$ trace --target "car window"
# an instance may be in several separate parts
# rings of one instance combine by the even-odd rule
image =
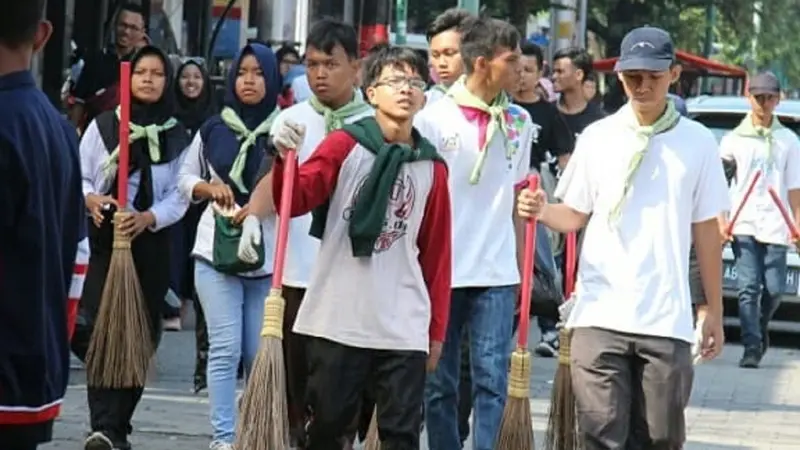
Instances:
[[[703,124],[711,130],[715,135],[718,141],[727,133],[739,125],[744,116],[743,114],[717,113],[695,113],[690,115],[693,119]],[[796,134],[800,134],[800,122],[794,119],[783,117],[781,121],[783,125],[793,130]]]

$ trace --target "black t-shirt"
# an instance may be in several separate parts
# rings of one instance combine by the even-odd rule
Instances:
[[[90,54],[85,60],[85,64],[71,94],[77,99],[86,105],[87,121],[90,121],[106,109],[105,101],[101,100],[95,105],[95,99],[102,91],[118,84],[120,61],[129,60],[131,55],[120,59],[113,47]]]
[[[543,162],[547,161],[546,153],[549,152],[554,155],[564,153],[558,147],[560,144],[556,136],[557,125],[560,120],[558,117],[559,112],[554,104],[544,100],[540,100],[533,103],[527,103],[517,102],[517,104],[527,110],[531,117],[533,124],[533,142],[531,153],[530,167],[538,169]]]
[[[590,124],[606,116],[606,114],[597,104],[590,102],[584,110],[575,114],[566,114],[560,111],[556,108],[557,114],[556,137],[557,145],[553,146],[555,151],[551,152],[555,156],[570,154],[574,151],[576,141],[580,133]],[[559,151],[559,153],[554,152]]]

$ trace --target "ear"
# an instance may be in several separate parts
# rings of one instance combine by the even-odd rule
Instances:
[[[51,36],[52,35],[53,27],[51,22],[47,20],[43,20],[39,22],[34,39],[34,44],[33,48],[34,52],[38,52],[44,47]]]
[[[366,88],[366,93],[367,99],[369,104],[373,106],[373,107],[376,106],[375,95],[376,97],[376,89],[374,86],[370,86]]]
[[[474,61],[473,68],[473,72],[481,72],[486,70],[489,62],[488,59],[482,56],[478,56]]]
[[[576,69],[576,77],[578,78],[580,83],[583,83],[585,80],[585,72],[581,69]]]
[[[682,71],[682,66],[680,65],[675,65],[670,69],[671,83],[677,83],[680,79],[680,78]]]
[[[616,73],[618,80],[622,83],[623,81],[623,76],[622,72],[617,72],[617,75]]]

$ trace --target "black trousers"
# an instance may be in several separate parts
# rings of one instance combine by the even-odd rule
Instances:
[[[4,450],[36,450],[39,444],[43,444],[52,440],[53,425],[53,421],[26,425],[0,425],[0,447]]]
[[[143,293],[150,323],[150,332],[154,351],[158,346],[162,334],[161,322],[165,304],[164,298],[169,287],[170,277],[170,263],[169,252],[163,249],[169,249],[169,233],[165,230],[155,233],[145,231],[133,240],[131,248],[135,267]],[[79,316],[71,344],[72,350],[81,361],[85,362],[90,340],[93,333],[111,258],[113,231],[112,225],[107,221],[99,228],[89,224],[89,235],[91,254],[81,302]],[[102,432],[119,448],[127,448],[127,437],[132,432],[131,419],[143,393],[144,388],[108,389],[89,386],[87,392],[91,430]]]
[[[307,350],[309,359],[309,375],[305,401],[310,409],[313,417],[308,430],[308,450],[342,450],[341,438],[348,432],[362,404],[365,386],[372,386],[377,406],[379,434],[383,450],[419,450],[427,354],[419,351],[398,351],[365,349],[346,346],[322,338],[309,338]]]

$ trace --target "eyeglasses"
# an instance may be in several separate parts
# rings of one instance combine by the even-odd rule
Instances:
[[[396,90],[399,90],[406,86],[422,91],[426,88],[427,84],[426,82],[420,79],[416,78],[407,78],[396,77],[392,78],[389,78],[375,82],[373,86],[387,86],[392,88]]]

